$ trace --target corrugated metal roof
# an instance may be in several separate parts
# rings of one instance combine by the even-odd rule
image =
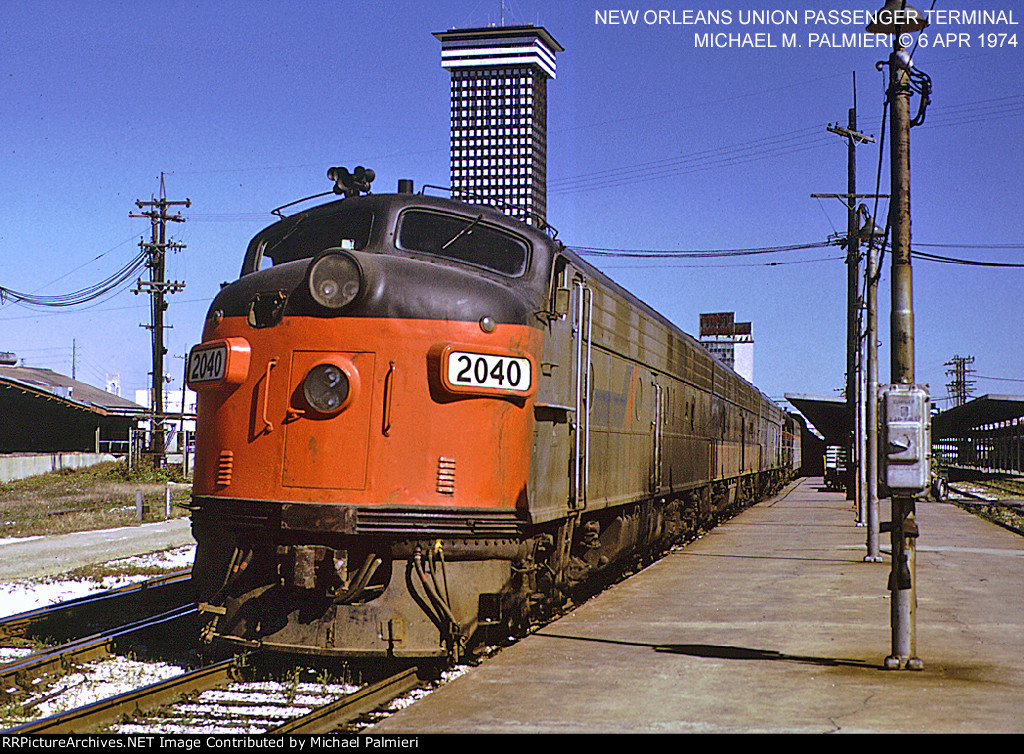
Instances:
[[[144,406],[48,369],[28,367],[16,367],[0,366],[0,383],[6,383],[11,386],[49,394],[55,398],[80,407],[100,412],[127,415],[145,414],[147,410]]]

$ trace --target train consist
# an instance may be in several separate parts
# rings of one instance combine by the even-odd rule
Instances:
[[[208,642],[332,656],[456,658],[495,633],[506,636],[552,614],[579,590],[639,558],[653,556],[693,534],[730,506],[752,502],[778,489],[800,460],[800,431],[788,415],[681,331],[544,232],[492,209],[412,192],[411,182],[401,181],[398,193],[348,197],[290,215],[257,234],[248,247],[239,279],[224,286],[210,307],[201,343],[189,354],[188,382],[199,394],[192,519],[198,546],[193,574]]]

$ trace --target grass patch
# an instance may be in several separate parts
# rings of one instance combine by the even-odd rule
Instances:
[[[159,470],[148,468],[128,469],[126,462],[107,462],[83,469],[69,469],[0,484],[0,537],[19,537],[58,534],[136,524],[136,492],[142,490],[146,521],[163,520],[165,516],[165,489],[171,485],[171,518],[188,515],[182,506],[190,500],[191,488],[181,476],[180,468],[170,467]]]

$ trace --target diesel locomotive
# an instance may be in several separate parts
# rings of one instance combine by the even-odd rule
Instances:
[[[729,507],[755,501],[779,488],[799,458],[799,435],[787,414],[683,332],[542,230],[492,208],[425,194],[401,180],[397,194],[357,194],[285,216],[252,238],[238,280],[224,285],[209,308],[201,343],[189,353],[188,381],[199,397],[191,515],[197,550],[193,573],[207,643],[342,657],[457,658],[476,645],[523,629],[555,612],[580,590],[640,557],[652,557],[692,535]]]

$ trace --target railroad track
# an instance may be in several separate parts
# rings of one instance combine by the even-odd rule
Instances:
[[[115,721],[123,715],[138,713],[178,699],[187,694],[214,688],[231,680],[236,664],[233,658],[176,677],[171,679],[118,695],[9,729],[5,734],[42,733],[83,733],[92,732]]]
[[[0,644],[22,639],[60,638],[65,643],[33,652],[27,656],[0,665],[0,703],[15,709],[24,704],[26,709],[61,692],[39,694],[39,689],[76,670],[104,661],[137,645],[139,637],[197,615],[197,608],[191,600],[191,569],[185,569],[153,579],[0,618]],[[232,709],[239,709],[251,701],[268,697],[257,684],[246,684],[234,658],[37,720],[18,724],[3,733],[77,733],[102,730],[123,721],[137,729],[147,730],[148,716],[156,709],[167,708],[164,718],[157,714],[153,721],[187,717],[194,726],[202,715],[194,712],[192,702],[220,707],[214,717],[230,718]],[[276,719],[273,714],[255,728],[260,732],[297,733],[322,733],[337,729],[423,684],[414,667],[362,688],[309,684],[294,706],[295,694],[280,692],[275,705],[283,711]],[[125,615],[145,616],[120,626]],[[204,697],[219,691],[221,695],[206,703]],[[184,713],[175,712],[175,704],[186,709]],[[171,732],[189,732],[187,725]],[[229,732],[241,732],[237,725]]]
[[[193,604],[183,606],[97,634],[72,641],[56,647],[41,650],[19,659],[0,665],[0,701],[15,702],[26,695],[27,691],[39,680],[58,673],[65,673],[74,666],[114,655],[119,645],[131,644],[141,635],[197,614],[197,607]]]
[[[159,614],[173,607],[193,602],[191,583],[191,569],[184,569],[138,583],[116,588],[9,616],[0,619],[0,642],[16,639],[43,639],[64,642],[112,629],[123,623],[125,614],[139,618]]]
[[[180,733],[198,729],[210,732],[295,734],[326,733],[334,731],[398,697],[422,685],[416,668],[409,668],[379,682],[342,694],[326,703],[314,703],[309,710],[310,698],[323,699],[308,692],[297,699],[289,698],[272,705],[266,705],[266,694],[245,686],[236,657],[153,684],[6,730],[4,734],[114,732],[137,734],[154,733]],[[218,711],[198,711],[208,693],[219,689],[225,693],[212,698],[222,706]],[[252,719],[253,702],[264,704],[259,708],[262,718]],[[232,685],[240,683],[243,689],[235,691],[233,699],[228,698]],[[239,708],[241,702],[245,707],[232,720],[232,708]],[[277,712],[267,710],[268,706],[276,707]]]
[[[1012,501],[984,500],[954,500],[955,504],[971,513],[987,520],[1019,535],[1024,536],[1024,503],[1018,500]]]
[[[269,733],[286,734],[315,734],[328,733],[339,729],[360,717],[421,686],[422,682],[417,673],[417,668],[413,667],[362,689],[350,695],[315,709],[305,715],[295,718],[268,731]]]

